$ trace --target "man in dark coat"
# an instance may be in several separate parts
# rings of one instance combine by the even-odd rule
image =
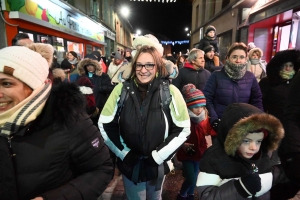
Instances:
[[[184,85],[188,84],[190,83],[195,85],[197,89],[202,90],[204,89],[204,86],[206,82],[211,74],[208,70],[204,69],[205,63],[204,56],[204,52],[198,49],[194,49],[190,51],[190,52],[186,62],[183,68],[180,69],[177,78],[174,79],[172,83],[181,91]]]

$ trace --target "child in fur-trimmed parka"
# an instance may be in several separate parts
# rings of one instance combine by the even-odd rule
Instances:
[[[199,199],[212,200],[233,199],[238,200],[252,198],[260,200],[265,199],[270,199],[269,189],[278,181],[277,174],[272,173],[272,167],[267,153],[277,148],[284,135],[284,130],[282,125],[278,119],[271,115],[265,113],[251,105],[243,103],[234,103],[227,107],[222,117],[217,138],[212,146],[204,154],[200,162],[200,171],[196,185],[198,190]]]

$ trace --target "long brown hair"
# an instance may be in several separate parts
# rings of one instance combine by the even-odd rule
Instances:
[[[158,51],[154,47],[145,45],[146,46],[142,46],[137,52],[132,61],[132,64],[131,77],[136,77],[136,74],[135,65],[139,56],[143,53],[147,53],[151,54],[154,60],[155,65],[157,66],[157,70],[158,74],[162,77],[166,77],[169,75],[166,69],[165,64],[163,61],[163,60]]]

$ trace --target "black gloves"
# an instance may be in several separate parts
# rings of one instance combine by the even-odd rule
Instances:
[[[246,198],[251,195],[248,192],[249,192],[253,195],[254,195],[259,191],[261,190],[261,179],[257,173],[253,173],[255,174],[250,174],[246,176],[242,177],[238,180],[234,181],[234,184],[238,192],[242,197]],[[248,191],[247,193],[246,191],[247,189]],[[246,190],[244,189],[245,186]]]
[[[217,119],[213,121],[212,124],[211,124],[213,129],[217,132],[218,128],[218,126],[221,120],[219,119]]]
[[[147,156],[149,157],[145,159],[144,163],[146,166],[150,166],[153,167],[158,166],[158,165],[153,158],[151,154],[150,156]]]
[[[123,161],[126,165],[131,166],[135,166],[139,161],[141,157],[141,156],[132,150],[130,150],[124,158]]]

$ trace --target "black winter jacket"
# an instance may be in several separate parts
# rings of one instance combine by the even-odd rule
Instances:
[[[201,68],[199,70],[195,70],[190,63],[186,62],[184,66],[184,68],[180,68],[178,76],[171,82],[181,91],[182,91],[184,85],[191,83],[195,85],[197,89],[203,91],[206,81],[207,81],[211,74],[208,70]]]
[[[85,113],[85,109],[84,98],[75,84],[63,83],[60,85],[54,86],[42,112],[37,119],[33,121],[10,138],[0,137],[0,200],[28,200],[40,196],[48,200],[54,200],[65,199],[63,200],[97,199],[105,189],[111,179],[113,169],[108,150],[104,143],[99,131]]]
[[[222,117],[217,138],[211,147],[207,149],[200,161],[200,171],[196,185],[198,190],[199,199],[212,200],[226,200],[231,199],[237,200],[248,199],[253,195],[245,194],[249,197],[243,197],[244,189],[236,186],[239,181],[238,178],[254,173],[253,168],[253,163],[258,169],[258,173],[261,179],[261,190],[255,194],[257,200],[269,200],[270,198],[269,190],[271,189],[272,185],[279,181],[280,176],[276,177],[273,175],[271,163],[267,153],[277,148],[281,139],[284,135],[284,131],[282,125],[278,119],[273,116],[264,113],[257,108],[251,105],[243,103],[234,103],[227,107]],[[236,152],[246,135],[252,131],[261,129],[262,128],[268,130],[268,135],[263,140],[259,151],[250,159],[243,158],[236,153]]]

